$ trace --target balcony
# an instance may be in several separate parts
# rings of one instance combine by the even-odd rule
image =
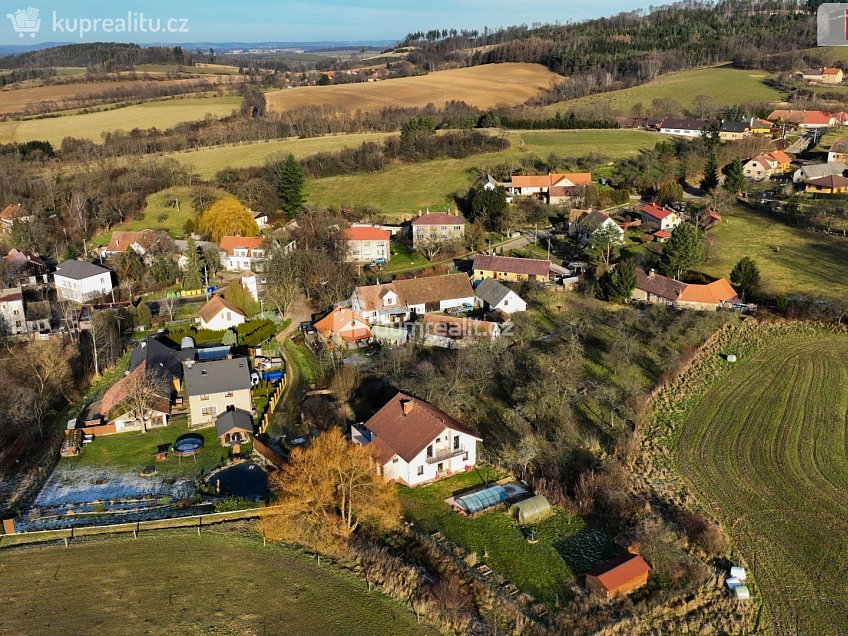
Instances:
[[[429,464],[435,464],[467,453],[465,448],[461,447],[455,449],[451,448],[439,450],[431,456],[426,457],[426,462]]]

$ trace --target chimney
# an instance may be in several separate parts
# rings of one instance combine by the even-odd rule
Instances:
[[[648,276],[649,278],[653,278],[655,275],[655,268],[654,270],[653,268],[649,270]]]
[[[409,399],[401,400],[402,411],[404,416],[408,415],[413,410],[414,404],[413,400]]]

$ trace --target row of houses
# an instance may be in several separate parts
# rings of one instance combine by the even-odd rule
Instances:
[[[551,205],[556,205],[570,203],[582,195],[586,186],[592,185],[592,173],[549,173],[544,175],[514,175],[503,181],[499,181],[488,174],[480,178],[475,185],[487,190],[493,190],[501,186],[506,192],[508,202],[512,202],[516,196],[531,197]]]

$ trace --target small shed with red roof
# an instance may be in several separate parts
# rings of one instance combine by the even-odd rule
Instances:
[[[602,564],[586,573],[586,586],[589,591],[604,598],[611,598],[618,595],[626,595],[645,585],[651,568],[639,554],[625,553],[614,558]]]

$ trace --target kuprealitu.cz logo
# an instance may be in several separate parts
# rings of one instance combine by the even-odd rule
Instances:
[[[53,10],[50,25],[54,34],[63,34],[77,36],[82,39],[91,34],[173,34],[190,32],[188,18],[149,16],[142,12],[130,11],[123,15],[112,17],[66,17]],[[29,7],[6,14],[19,38],[29,37],[34,38],[41,32],[42,22],[39,8]]]
[[[822,3],[817,10],[817,42],[818,46],[848,46],[848,3]]]

